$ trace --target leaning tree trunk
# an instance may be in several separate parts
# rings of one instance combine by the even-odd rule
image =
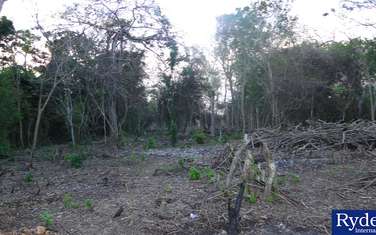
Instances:
[[[30,156],[30,167],[32,167],[34,155],[37,145],[39,130],[41,120],[44,109],[42,105],[42,94],[39,95],[38,104],[38,108],[37,115],[35,123],[34,128],[33,138],[31,151]],[[40,89],[42,89],[42,84],[41,87]]]
[[[40,123],[42,118],[43,113],[49,102],[59,82],[57,79],[57,76],[55,76],[52,87],[48,93],[48,94],[45,100],[43,102],[42,100],[43,82],[41,82],[40,86],[38,102],[38,106],[37,115],[35,123],[34,130],[32,146],[30,154],[30,168],[32,168],[33,161],[34,155],[37,145],[39,131],[40,127]]]

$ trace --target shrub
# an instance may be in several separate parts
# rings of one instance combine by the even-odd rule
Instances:
[[[192,167],[188,170],[190,171],[188,172],[190,180],[198,180],[202,177],[201,176],[199,169],[195,168],[196,167]]]
[[[52,225],[53,223],[53,216],[48,212],[47,211],[43,212],[40,216],[40,218],[45,226],[48,227]]]
[[[198,144],[204,144],[206,139],[206,136],[204,132],[200,129],[199,130],[195,130],[193,133],[193,136],[192,137],[194,141]]]
[[[64,160],[70,163],[71,167],[78,168],[82,167],[83,162],[84,158],[83,155],[74,153],[72,154],[67,154],[64,158]]]
[[[156,141],[154,137],[149,137],[145,146],[145,149],[151,149],[156,148]]]

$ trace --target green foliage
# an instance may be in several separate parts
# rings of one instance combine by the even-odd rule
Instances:
[[[181,169],[185,168],[185,164],[187,161],[187,160],[183,158],[184,159],[179,159],[178,162],[178,164]]]
[[[156,139],[153,137],[149,137],[145,146],[145,149],[152,149],[156,148]]]
[[[213,181],[215,178],[216,174],[214,170],[208,167],[205,167],[205,168],[201,170],[202,175],[203,175],[207,178],[209,182],[213,182]]]
[[[204,144],[207,138],[207,137],[203,130],[199,129],[194,131],[192,137],[194,141],[198,144]]]
[[[222,144],[228,143],[229,139],[227,134],[223,134],[218,138],[218,142]]]
[[[53,225],[54,220],[52,215],[47,211],[44,211],[40,216],[40,218],[43,223],[46,227],[48,227],[52,225]]]
[[[200,170],[195,167],[191,167],[189,170],[188,175],[189,173],[189,179],[192,180],[199,180],[201,179],[201,175]]]
[[[296,184],[300,183],[301,180],[299,175],[293,174],[289,174],[290,179],[292,183]]]
[[[33,180],[33,176],[31,172],[29,172],[25,175],[24,180],[26,183],[31,183]]]
[[[274,192],[272,192],[271,195],[267,196],[265,200],[266,200],[267,203],[271,203],[275,202],[278,198],[278,195]]]
[[[256,204],[257,202],[257,194],[254,192],[248,192],[248,193],[245,198],[248,203],[252,204]]]
[[[90,199],[85,199],[84,203],[84,207],[87,209],[92,210],[94,206],[93,205],[93,201]]]
[[[83,164],[84,159],[85,159],[83,155],[81,154],[75,153],[71,153],[64,156],[64,160],[68,162],[71,166],[71,167],[76,168],[81,168]]]
[[[286,176],[276,176],[275,179],[274,184],[275,182],[275,187],[278,187],[286,185],[287,181],[288,181],[288,177]]]
[[[345,94],[347,90],[346,88],[343,84],[339,83],[335,83],[337,84],[333,84],[332,87],[333,92],[338,96],[342,96],[345,95]]]
[[[0,72],[0,155],[8,153],[10,149],[9,134],[11,128],[16,124],[20,117],[20,113],[18,113],[17,108],[17,96],[12,79],[13,74],[13,70],[9,69],[5,69]]]
[[[69,209],[70,208],[78,208],[79,206],[79,204],[75,202],[74,202],[73,198],[70,194],[66,193],[65,195],[64,193],[63,201],[64,207]]]
[[[8,17],[2,16],[0,20],[0,39],[9,35],[15,33],[15,28],[14,30],[13,22],[7,19],[7,18]]]

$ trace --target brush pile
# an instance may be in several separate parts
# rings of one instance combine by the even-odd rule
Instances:
[[[376,144],[376,123],[359,120],[351,123],[329,123],[321,121],[307,121],[308,126],[299,125],[283,130],[281,128],[275,129],[259,129],[251,134],[253,147],[256,147],[260,145],[262,141],[267,143],[271,150],[277,151],[276,150],[294,153],[310,150],[341,149],[345,148],[352,149],[360,148],[367,149],[373,149]]]
[[[253,154],[256,162],[262,162],[264,160],[260,153],[260,148],[263,143],[267,144],[271,152],[275,154],[275,159],[290,159],[296,156],[300,156],[296,159],[307,160],[310,165],[310,158],[321,158],[322,155],[326,155],[335,151],[346,150],[360,150],[363,154],[376,157],[374,150],[376,146],[376,123],[359,120],[351,123],[330,123],[322,121],[307,121],[304,126],[303,124],[283,129],[283,128],[270,129],[266,128],[258,129],[249,134],[250,141],[247,147]],[[227,144],[224,150],[216,157],[212,159],[212,168],[225,170],[229,168],[235,153],[239,146],[234,146]],[[278,165],[287,163],[278,160]]]

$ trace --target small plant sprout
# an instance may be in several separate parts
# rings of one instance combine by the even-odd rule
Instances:
[[[84,207],[87,209],[92,210],[93,208],[93,203],[91,199],[86,199],[84,202]]]
[[[47,227],[51,226],[53,223],[53,216],[47,211],[43,212],[40,216],[40,218],[44,225]]]
[[[276,193],[272,192],[273,193],[265,198],[267,199],[265,199],[267,203],[273,203],[278,197]]]
[[[65,195],[64,193],[63,201],[64,207],[67,208],[78,208],[79,206],[78,204],[73,201],[73,197],[70,194],[66,193]]]
[[[295,174],[291,174],[289,175],[292,183],[296,184],[300,183],[300,176]]]
[[[251,204],[255,204],[257,201],[257,194],[254,192],[249,192],[246,196],[246,201]]]
[[[201,176],[200,172],[197,168],[193,167],[192,166],[189,170],[189,172],[188,172],[190,180],[200,180]]]
[[[214,170],[208,167],[205,167],[203,171],[205,176],[206,176],[209,182],[214,182],[212,181],[216,178],[215,177],[216,174]]]
[[[31,183],[33,180],[33,176],[31,172],[29,172],[25,175],[24,180],[26,183]]]

